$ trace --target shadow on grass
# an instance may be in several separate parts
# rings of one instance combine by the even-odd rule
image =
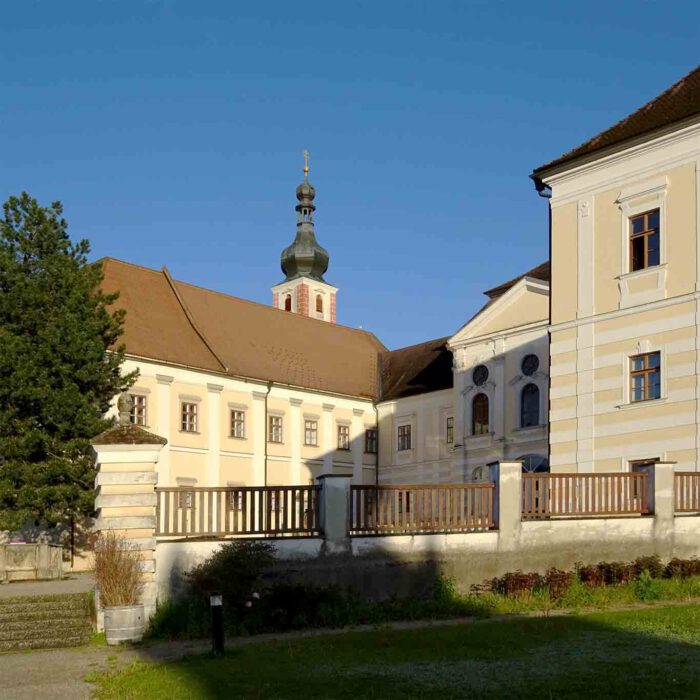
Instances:
[[[102,682],[100,697],[199,698],[206,700],[231,697],[280,698],[314,697],[325,698],[604,698],[632,696],[636,698],[700,698],[700,606],[674,606],[622,612],[605,612],[573,617],[516,618],[505,621],[483,621],[465,625],[403,630],[385,629],[295,640],[261,642],[230,649],[222,659],[204,655],[173,662],[140,664]],[[141,649],[142,660],[149,663],[149,648]]]

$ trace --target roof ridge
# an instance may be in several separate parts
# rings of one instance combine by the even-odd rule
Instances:
[[[390,353],[416,348],[422,345],[425,345],[442,341],[446,343],[452,336],[448,334],[447,336],[431,339],[410,345],[397,348],[391,350],[387,350],[385,354]]]

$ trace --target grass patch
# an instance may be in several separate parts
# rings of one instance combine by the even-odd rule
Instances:
[[[603,612],[566,617],[516,618],[504,622],[487,620],[461,626],[398,631],[381,629],[293,641],[258,643],[230,650],[222,659],[200,656],[169,663],[140,662],[123,670],[93,677],[99,698],[157,698],[205,700],[228,697],[261,698],[439,698],[608,698],[615,697],[658,698],[700,698],[700,606],[688,605],[619,612]]]

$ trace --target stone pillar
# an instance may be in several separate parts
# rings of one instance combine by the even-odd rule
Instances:
[[[291,443],[291,458],[290,481],[291,485],[302,485],[301,466],[301,440],[303,432],[303,428],[301,416],[301,407],[303,403],[303,399],[294,398],[290,398],[290,420],[288,429]]]
[[[220,471],[221,429],[221,417],[220,402],[223,385],[208,383],[207,386],[208,397],[207,404],[208,424],[207,451],[207,468],[205,482],[206,486],[221,486]]]
[[[334,432],[333,418],[332,413],[335,407],[333,404],[324,403],[322,407],[323,408],[322,423],[322,437],[323,459],[323,474],[331,474],[333,470],[333,457],[335,450],[337,437]]]
[[[268,427],[266,423],[265,408],[266,392],[253,391],[252,423],[253,431],[253,486],[261,486],[265,485],[265,455]]]
[[[353,483],[357,485],[363,484],[363,466],[364,444],[364,423],[363,421],[364,409],[354,408],[351,429],[351,445],[353,460]]]
[[[511,550],[517,548],[519,543],[522,518],[522,497],[521,493],[522,483],[522,462],[509,462],[501,461],[489,465],[491,470],[491,479],[495,483],[494,504],[494,517],[499,533],[498,549]]]
[[[665,544],[672,536],[674,528],[675,506],[674,475],[675,462],[657,462],[649,470],[648,494],[649,500],[649,507],[654,515],[655,542]]]
[[[156,428],[157,434],[167,439],[170,439],[170,426],[172,405],[171,404],[171,387],[174,377],[160,374],[156,374],[156,379],[158,384],[157,391],[157,408],[158,412]],[[169,449],[165,448],[160,455],[158,474],[160,486],[170,486]]]
[[[322,487],[319,506],[320,526],[324,539],[324,554],[338,554],[347,553],[350,549],[349,531],[350,527],[350,505],[351,482],[352,477],[344,475],[324,474],[317,478]]]
[[[144,584],[142,599],[147,619],[155,612],[156,598],[155,570],[156,562],[156,484],[158,480],[156,465],[166,440],[150,433],[137,426],[124,424],[100,434],[92,441],[97,466],[95,507],[98,515],[94,528],[97,533],[112,530],[141,551]]]

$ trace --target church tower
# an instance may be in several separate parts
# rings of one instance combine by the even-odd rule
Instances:
[[[308,151],[304,151],[304,180],[296,189],[297,232],[293,243],[281,252],[281,268],[286,277],[283,281],[272,288],[274,307],[294,313],[335,323],[336,319],[336,297],[337,289],[324,281],[323,276],[328,267],[329,256],[326,250],[316,242],[314,229],[315,189],[308,181],[309,155]]]

